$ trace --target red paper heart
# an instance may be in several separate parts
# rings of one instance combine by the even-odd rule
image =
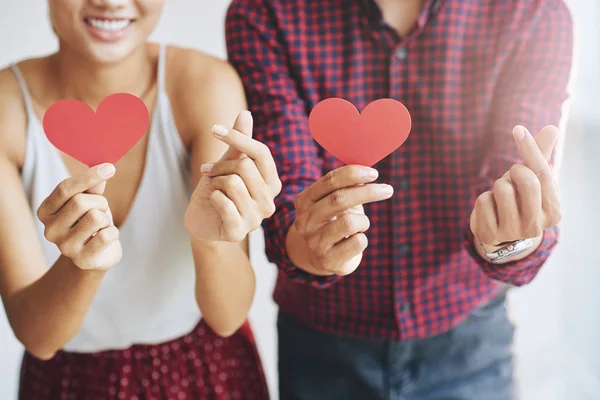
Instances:
[[[320,102],[314,107],[309,116],[309,128],[313,137],[317,143],[345,164],[355,164],[367,166],[372,166],[390,154],[405,142],[411,130],[411,118],[409,112],[403,104],[393,99],[379,99],[368,104],[360,114],[352,103],[340,98],[330,98]]]
[[[48,139],[57,149],[90,167],[103,163],[115,163],[122,157],[144,136],[149,124],[149,113],[143,101],[134,95],[123,93],[118,93],[106,97],[99,105],[95,113],[88,105],[73,99],[60,100],[52,104],[45,113],[43,119],[43,128]]]

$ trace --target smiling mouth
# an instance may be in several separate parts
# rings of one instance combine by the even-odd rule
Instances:
[[[84,20],[86,24],[98,30],[113,33],[122,31],[128,28],[132,24],[134,20],[130,19],[112,19],[90,18],[85,18]]]

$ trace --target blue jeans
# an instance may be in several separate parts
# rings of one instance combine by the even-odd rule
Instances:
[[[508,318],[505,306],[505,295],[501,295],[474,311],[467,320],[454,329],[434,337],[418,341],[362,340],[322,332],[303,326],[281,312],[278,317],[280,400],[286,400],[476,400],[508,400],[513,398],[513,386],[512,345],[514,328]]]

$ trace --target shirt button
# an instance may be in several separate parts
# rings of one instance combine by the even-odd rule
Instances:
[[[401,47],[397,49],[395,54],[397,58],[401,60],[405,60],[407,56],[407,50],[403,47]]]
[[[400,247],[400,252],[404,255],[409,253],[410,251],[410,245],[408,244],[402,244]]]
[[[435,0],[432,6],[432,11],[436,13],[438,12],[441,6],[441,4],[440,0]]]
[[[403,312],[407,312],[410,311],[411,307],[409,303],[404,303],[401,307],[401,311]]]

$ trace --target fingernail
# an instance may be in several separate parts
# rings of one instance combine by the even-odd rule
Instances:
[[[245,117],[248,118],[252,117],[252,115],[250,111],[248,110],[244,110],[240,113]]]
[[[227,136],[229,132],[229,131],[225,126],[221,125],[214,125],[212,131],[215,134],[219,136]]]
[[[99,168],[97,172],[99,176],[103,178],[107,178],[111,177],[114,173],[115,171],[115,167],[111,164],[107,164]]]
[[[386,196],[391,196],[394,192],[394,190],[392,186],[385,184],[384,185],[380,185],[380,189],[382,194]]]
[[[520,140],[524,139],[525,135],[525,131],[523,127],[521,126],[517,126],[514,133],[516,138],[519,140]]]
[[[372,179],[376,179],[378,176],[378,171],[372,168],[367,168],[366,170],[365,168],[365,173],[368,178]]]
[[[201,166],[201,172],[203,173],[207,173],[211,171],[213,169],[214,165],[215,164],[205,164]]]

